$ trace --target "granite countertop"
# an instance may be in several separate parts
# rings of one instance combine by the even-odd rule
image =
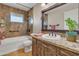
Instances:
[[[76,41],[78,42],[70,42],[66,40],[66,37],[62,37],[62,39],[60,40],[55,40],[51,39],[53,40],[43,38],[42,35],[44,34],[40,35],[31,34],[31,35],[33,38],[42,40],[54,45],[55,45],[59,47],[64,48],[73,52],[78,53],[79,53],[79,40]]]

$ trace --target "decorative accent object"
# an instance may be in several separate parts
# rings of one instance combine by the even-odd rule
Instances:
[[[5,25],[5,20],[4,19],[0,19],[0,27],[4,27]]]
[[[66,32],[67,36],[67,40],[72,42],[76,42],[76,40],[77,32],[74,32],[74,31],[77,27],[78,25],[76,21],[71,19],[72,18],[67,18],[67,20],[65,20],[67,27],[68,25],[69,31],[70,32]]]

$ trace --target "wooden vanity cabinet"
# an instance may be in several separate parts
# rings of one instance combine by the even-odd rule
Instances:
[[[44,41],[39,40],[37,39],[33,39],[32,51],[32,55],[35,56],[78,56],[79,54],[75,53],[60,47],[52,45]]]
[[[51,56],[51,55],[55,56],[56,54],[56,47],[54,46],[52,46],[46,43],[39,40],[37,40],[33,39],[32,54],[34,56]]]

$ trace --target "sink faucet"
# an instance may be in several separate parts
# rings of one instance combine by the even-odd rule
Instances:
[[[51,27],[52,33],[52,37],[53,35],[53,31],[57,30],[56,29],[56,26],[59,26],[59,24],[55,24],[57,25],[48,25]],[[49,33],[49,35],[50,35],[50,34]],[[56,37],[56,34],[55,35]]]

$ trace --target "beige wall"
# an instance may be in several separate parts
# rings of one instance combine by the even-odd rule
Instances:
[[[42,8],[40,4],[36,5],[33,9],[33,20],[34,18],[33,25],[33,32],[36,33],[41,31],[41,23],[42,25],[41,21],[41,17],[42,15],[41,10]]]
[[[45,6],[41,6],[40,2],[39,4],[35,5],[33,9],[33,20],[34,18],[33,25],[33,32],[36,33],[41,31],[42,24],[41,19],[42,14],[41,11],[53,5],[53,3],[51,3]]]

